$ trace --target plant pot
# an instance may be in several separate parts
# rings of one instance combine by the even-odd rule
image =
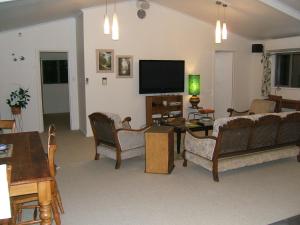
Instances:
[[[11,112],[13,115],[17,115],[21,114],[21,107],[11,107]]]

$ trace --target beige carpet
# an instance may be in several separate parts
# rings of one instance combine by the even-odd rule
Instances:
[[[219,183],[214,182],[210,173],[201,167],[189,163],[187,168],[182,167],[182,160],[175,160],[176,166],[171,175],[144,174],[144,158],[131,159],[123,161],[120,170],[114,170],[114,161],[107,159],[93,160],[94,152],[93,138],[85,138],[79,131],[70,131],[61,124],[57,124],[57,138],[58,144],[57,163],[60,167],[57,177],[66,213],[60,217],[64,225],[265,225],[296,215],[300,213],[300,165],[295,158],[234,170],[229,172],[221,173]],[[46,135],[42,133],[42,138],[46,144]]]

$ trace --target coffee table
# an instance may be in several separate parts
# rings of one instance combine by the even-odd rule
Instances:
[[[177,154],[180,154],[181,138],[181,133],[185,133],[187,129],[187,128],[192,131],[205,131],[205,135],[208,136],[208,132],[213,129],[213,124],[214,120],[212,119],[208,120],[200,119],[189,120],[187,121],[183,118],[178,118],[171,121],[167,121],[163,123],[163,125],[170,126],[174,127],[174,132],[176,133],[177,139]]]

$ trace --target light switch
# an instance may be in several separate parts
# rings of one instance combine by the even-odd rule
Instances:
[[[104,77],[102,79],[102,85],[107,85],[107,79],[108,78]]]

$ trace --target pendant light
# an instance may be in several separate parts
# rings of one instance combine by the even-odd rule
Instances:
[[[112,28],[112,40],[119,40],[119,29],[118,18],[116,12],[116,1],[114,1],[114,11],[113,15]]]
[[[110,34],[110,24],[108,15],[107,10],[107,0],[106,1],[106,10],[104,18],[104,23],[103,28],[104,30],[104,34]]]
[[[228,34],[226,22],[226,14],[225,9],[226,11],[227,4],[223,4],[224,14],[223,18],[222,31],[222,38],[223,40],[227,40]]]
[[[221,43],[221,23],[219,19],[218,19],[216,23],[215,36],[215,43]]]
[[[215,31],[215,43],[221,43],[222,35],[221,26],[221,22],[219,18],[219,7],[221,4],[221,2],[219,1],[216,2],[217,6],[217,10],[218,12]]]

